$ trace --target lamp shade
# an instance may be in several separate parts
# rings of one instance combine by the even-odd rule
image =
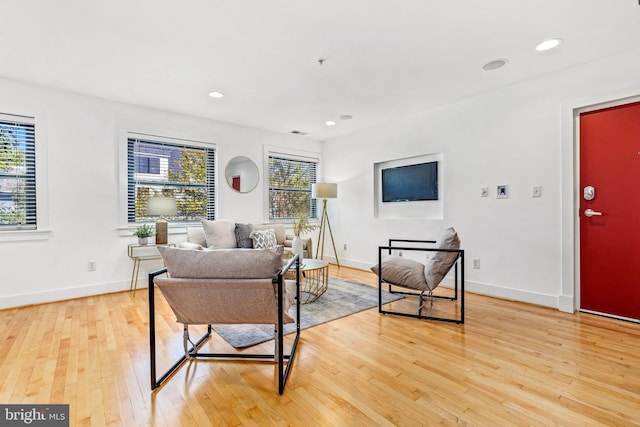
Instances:
[[[317,183],[312,185],[312,198],[321,199],[337,198],[337,184],[333,183]]]
[[[156,196],[154,197],[149,197],[148,201],[147,210],[147,214],[151,216],[174,216],[177,212],[176,200],[172,197],[162,196]]]

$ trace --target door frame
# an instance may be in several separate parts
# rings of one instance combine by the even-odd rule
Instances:
[[[640,102],[640,94],[637,90],[631,93],[613,93],[606,97],[577,99],[563,106],[562,117],[562,211],[562,287],[559,299],[559,310],[572,313],[580,309],[580,198],[581,194],[580,183],[580,114],[611,107],[619,106],[636,102]],[[636,320],[618,317],[625,320]]]

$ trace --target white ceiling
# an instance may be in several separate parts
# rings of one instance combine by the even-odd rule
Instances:
[[[0,76],[111,99],[284,133],[294,130],[309,132],[307,138],[325,140],[540,75],[625,52],[638,54],[640,43],[640,5],[634,0],[271,0],[2,0],[0,34]],[[534,48],[537,43],[549,37],[561,37],[565,42],[553,51],[538,53]],[[482,65],[498,58],[508,59],[508,66],[492,72],[482,71]],[[211,90],[223,91],[226,97],[217,101],[206,95]],[[349,122],[336,119],[341,113],[354,116]],[[339,122],[334,128],[323,125],[328,119]]]

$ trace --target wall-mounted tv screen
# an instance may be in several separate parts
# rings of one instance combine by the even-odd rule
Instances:
[[[382,170],[382,198],[383,202],[396,202],[413,201],[438,200],[438,161],[383,169]]]

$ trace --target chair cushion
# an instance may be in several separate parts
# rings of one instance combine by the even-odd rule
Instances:
[[[277,242],[275,232],[273,229],[268,229],[266,230],[259,230],[253,231],[250,235],[252,239],[253,243],[253,248],[260,249],[270,248],[276,246]]]
[[[383,281],[408,288],[419,290],[426,290],[428,287],[425,281],[424,270],[424,265],[414,260],[399,256],[393,255],[389,255],[382,258],[382,273],[381,277]],[[370,269],[375,273],[379,274],[379,269],[377,264]]]
[[[209,278],[232,279],[261,279],[272,278],[283,268],[281,259],[284,249],[283,245],[267,249],[239,249],[195,250],[161,246],[157,248],[164,260],[169,276],[173,278]]]
[[[213,221],[207,220],[203,220],[202,223],[207,245],[210,249],[228,249],[237,247],[235,233],[235,222],[227,220],[217,220]]]
[[[236,244],[238,248],[253,248],[253,241],[251,237],[251,233],[253,232],[253,224],[243,224],[235,223],[235,234]]]
[[[435,252],[433,256],[429,260],[424,267],[424,277],[428,285],[431,290],[435,289],[440,283],[451,268],[457,259],[459,254],[456,252]],[[448,228],[439,242],[437,248],[440,249],[460,249],[460,241],[456,231],[452,228]]]

